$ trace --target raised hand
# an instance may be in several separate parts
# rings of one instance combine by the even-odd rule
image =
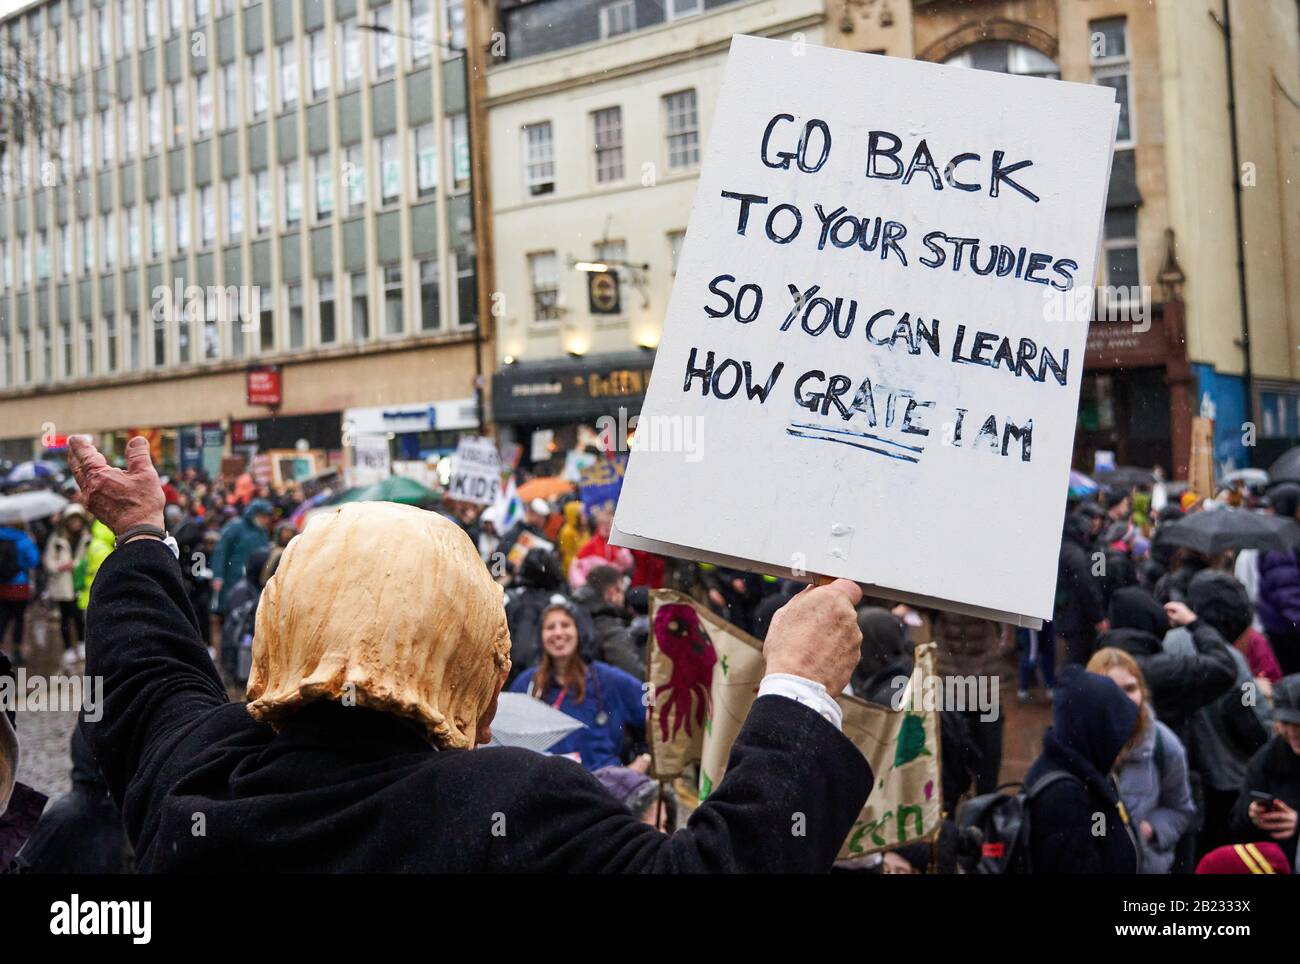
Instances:
[[[148,440],[138,436],[131,439],[126,448],[126,470],[110,466],[102,455],[87,438],[73,435],[69,439],[69,463],[88,510],[117,536],[136,525],[148,525],[165,528],[164,512],[165,499],[157,473],[151,461]]]
[[[764,647],[768,673],[787,673],[821,683],[833,697],[844,690],[860,658],[861,632],[858,626],[855,607],[862,597],[862,589],[850,580],[838,579],[826,585],[806,588],[776,612],[771,623]]]

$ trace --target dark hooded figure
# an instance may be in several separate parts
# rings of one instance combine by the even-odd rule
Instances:
[[[506,612],[511,641],[511,678],[535,664],[539,655],[537,646],[540,630],[539,620],[541,613],[553,595],[565,592],[567,588],[558,561],[551,551],[539,547],[530,550],[520,565],[519,571],[506,595]]]
[[[124,830],[121,813],[109,793],[109,789],[84,737],[81,726],[74,727],[70,743],[72,789],[48,806],[17,859],[18,870],[25,873],[50,874],[109,874],[130,873],[133,869],[133,855]]]
[[[1089,502],[1066,518],[1059,558],[1054,623],[1057,633],[1066,639],[1067,662],[1085,664],[1095,648],[1096,635],[1105,619],[1105,602],[1102,583],[1093,574],[1093,555],[1097,535],[1105,515],[1100,506]]]
[[[222,666],[236,682],[241,684],[247,681],[251,660],[251,639],[255,627],[256,609],[263,586],[261,574],[272,552],[270,545],[252,551],[245,561],[244,574],[227,595],[223,613],[221,656]],[[241,653],[247,654],[241,662]]]
[[[1260,620],[1284,674],[1300,673],[1300,557],[1295,550],[1275,551],[1260,554],[1257,565],[1259,573],[1257,607]],[[1284,483],[1269,491],[1270,503],[1277,517],[1296,518],[1300,513],[1300,484]]]
[[[861,657],[849,683],[855,696],[884,706],[891,706],[913,672],[913,650],[906,637],[905,629],[897,617],[883,608],[871,607],[860,607],[858,613],[858,626],[862,633]]]
[[[1033,874],[1132,874],[1140,872],[1139,850],[1110,772],[1119,754],[1137,730],[1140,712],[1136,704],[1110,679],[1070,665],[1061,673],[1053,704],[1053,725],[1044,736],[1042,754],[1029,770],[1024,784],[1030,789],[1056,771],[1067,775],[1044,786],[1029,802],[1029,856]]]
[[[1178,547],[1169,542],[1168,536],[1164,531],[1164,526],[1168,523],[1184,517],[1183,511],[1177,505],[1170,505],[1159,511],[1157,518],[1157,528],[1152,538],[1147,558],[1139,569],[1140,585],[1153,593],[1156,585],[1168,571]]]
[[[1165,652],[1163,640],[1171,625],[1165,610],[1147,591],[1137,587],[1126,587],[1115,592],[1109,606],[1110,630],[1098,637],[1098,647],[1114,647],[1124,650],[1135,658],[1146,680],[1157,717],[1183,738],[1184,725],[1190,714],[1221,696],[1230,688],[1236,675],[1233,659],[1222,636],[1208,621],[1196,619],[1185,626],[1190,634],[1195,651],[1190,653]]]

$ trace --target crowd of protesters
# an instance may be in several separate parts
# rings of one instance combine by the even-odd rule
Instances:
[[[1029,865],[1041,872],[1175,873],[1261,865],[1295,867],[1300,803],[1300,559],[1295,552],[1240,552],[1208,557],[1168,543],[1162,527],[1190,512],[1215,511],[1217,502],[1186,495],[1180,504],[1154,509],[1149,487],[1105,491],[1071,503],[1063,529],[1054,617],[1037,631],[865,597],[857,606],[862,656],[847,690],[889,706],[912,671],[913,646],[933,639],[940,676],[996,678],[1007,655],[1018,652],[1018,699],[1052,701],[1053,724],[1025,781],[1030,793]],[[493,578],[504,587],[511,663],[506,689],[535,697],[584,724],[549,751],[578,761],[642,821],[670,832],[679,822],[678,794],[663,791],[649,778],[642,682],[646,676],[650,590],[677,589],[760,640],[802,583],[616,547],[610,541],[612,506],[586,506],[575,491],[550,499],[530,498],[516,510],[448,502],[426,506],[465,530]],[[232,694],[248,681],[259,598],[302,522],[303,492],[296,486],[277,491],[244,475],[230,481],[190,470],[162,480],[167,528],[178,543],[182,584]],[[9,629],[11,662],[23,665],[23,610],[32,599],[45,599],[70,666],[84,658],[85,610],[96,573],[114,547],[114,534],[79,503],[75,499],[54,517],[0,530],[0,644]],[[967,799],[996,792],[1002,768],[1003,716],[947,706],[940,713],[943,805],[951,818]],[[925,848],[905,848],[868,863],[883,872],[919,872],[952,866]],[[1249,502],[1251,509],[1300,518],[1300,485],[1284,484]],[[968,847],[948,824],[941,850]],[[95,771],[84,745],[76,754],[82,777]],[[1097,834],[1096,814],[1106,815],[1110,830]],[[1227,851],[1254,846],[1234,863]],[[1218,501],[1243,502],[1238,491]],[[1058,642],[1066,664],[1057,672]]]

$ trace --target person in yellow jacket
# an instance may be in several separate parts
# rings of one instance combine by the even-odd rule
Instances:
[[[78,606],[84,611],[88,606],[92,584],[96,574],[104,561],[114,551],[115,537],[112,531],[97,519],[91,526],[91,540],[85,554],[85,571],[77,598]]]
[[[558,544],[561,559],[562,571],[567,574],[578,553],[591,534],[586,521],[581,501],[575,500],[563,505],[564,521],[559,533]]]

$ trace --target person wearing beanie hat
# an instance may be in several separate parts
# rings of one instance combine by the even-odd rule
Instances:
[[[1300,843],[1300,832],[1297,828],[1297,813],[1300,809],[1300,674],[1293,674],[1278,681],[1273,688],[1273,736],[1250,760],[1241,783],[1241,791],[1231,813],[1231,833],[1235,839],[1245,841],[1273,841],[1294,860],[1300,860],[1297,848]],[[1265,794],[1272,799],[1266,804],[1252,794]]]
[[[1199,875],[1242,875],[1247,874],[1270,875],[1288,875],[1293,872],[1285,854],[1278,845],[1270,842],[1225,845],[1212,850],[1203,857],[1197,866],[1195,873]]]
[[[1156,716],[1182,738],[1184,725],[1191,714],[1228,692],[1235,678],[1236,670],[1226,642],[1215,628],[1184,604],[1171,602],[1162,606],[1145,590],[1138,587],[1124,587],[1113,594],[1108,610],[1110,629],[1098,637],[1098,646],[1119,648],[1134,657],[1147,682]],[[1163,642],[1172,625],[1187,629],[1192,644],[1190,652],[1167,652]]]
[[[636,742],[643,742],[646,716],[641,681],[624,670],[592,658],[592,625],[581,607],[562,595],[556,594],[542,610],[538,621],[540,662],[519,674],[510,685],[511,692],[528,693],[586,725],[551,747],[550,753],[575,757],[590,771],[617,764],[628,732]]]

